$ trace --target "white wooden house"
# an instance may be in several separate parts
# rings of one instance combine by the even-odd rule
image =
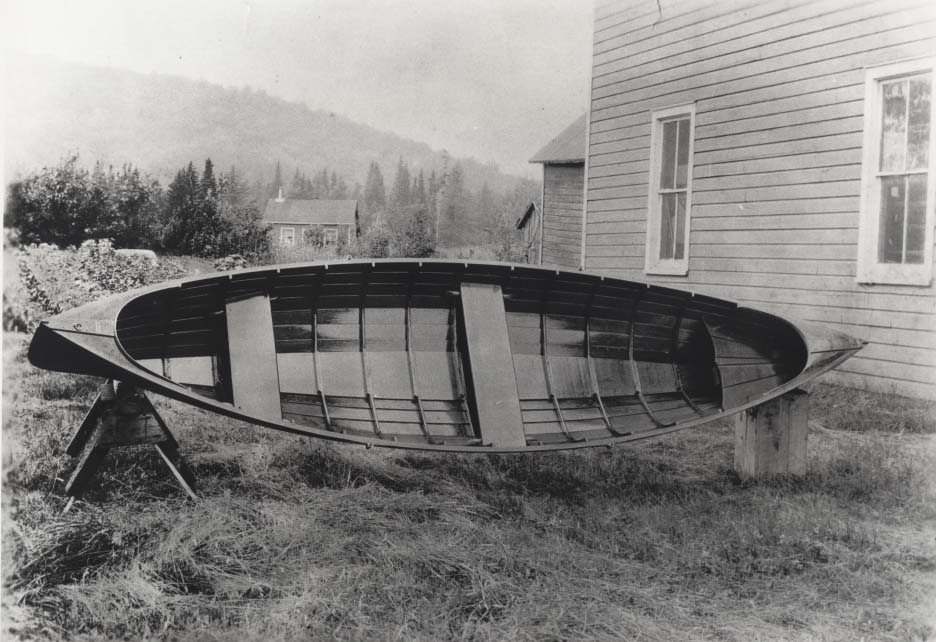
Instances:
[[[933,266],[936,147],[933,83],[936,63],[936,5],[929,1],[789,0],[600,0],[596,6],[586,165],[584,268],[620,277],[667,284],[804,319],[826,323],[870,342],[863,351],[830,374],[826,380],[873,390],[936,398],[936,295]]]
[[[325,245],[337,247],[343,243],[351,243],[360,233],[358,204],[356,200],[285,199],[280,192],[280,197],[268,200],[263,215],[263,222],[270,225],[271,240],[275,244],[283,246],[296,246],[308,244],[312,238]]]

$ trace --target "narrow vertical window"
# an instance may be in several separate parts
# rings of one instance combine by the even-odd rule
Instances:
[[[650,191],[649,197],[647,241],[646,272],[653,274],[686,274],[688,270],[689,217],[691,197],[691,166],[694,118],[694,106],[685,106],[654,112],[652,117]]]
[[[932,275],[933,151],[933,68],[930,60],[916,63],[903,63],[868,70],[866,80],[864,151],[858,279],[862,282],[919,285],[929,285]]]
[[[280,242],[282,245],[291,246],[295,245],[295,231],[294,227],[287,227],[285,226],[280,228]]]

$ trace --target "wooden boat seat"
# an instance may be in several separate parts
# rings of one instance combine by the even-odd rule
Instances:
[[[281,419],[279,380],[269,295],[257,295],[241,299],[229,300],[225,306],[225,316],[227,327],[228,349],[231,377],[232,401],[235,406],[249,413],[265,417]]]
[[[502,288],[498,285],[463,283],[460,288],[461,311],[464,321],[471,385],[482,443],[500,447],[526,447],[526,439],[518,395],[518,385],[513,362]]]

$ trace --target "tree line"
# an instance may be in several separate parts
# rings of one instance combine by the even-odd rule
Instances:
[[[158,180],[129,163],[117,168],[97,163],[90,170],[81,165],[78,154],[71,154],[54,166],[42,168],[9,185],[4,225],[15,227],[24,243],[53,243],[60,246],[76,246],[88,239],[110,238],[116,247],[147,248],[169,253],[216,257],[239,254],[261,258],[271,253],[269,227],[262,222],[262,210],[268,198],[309,199],[355,199],[360,203],[362,238],[349,252],[362,256],[430,256],[440,246],[467,246],[497,243],[512,235],[513,221],[539,190],[533,181],[523,181],[508,194],[495,194],[486,184],[477,190],[470,190],[460,163],[450,165],[447,158],[440,169],[412,171],[402,158],[397,162],[394,179],[388,189],[380,163],[370,162],[364,186],[356,182],[349,186],[345,178],[326,168],[309,176],[297,167],[289,184],[284,183],[281,163],[276,164],[272,181],[252,183],[235,167],[219,173],[209,158],[199,170],[192,161],[180,169],[165,189]]]
[[[61,247],[76,246],[89,239],[111,239],[116,247],[146,248],[174,254],[188,254],[210,258],[239,254],[262,261],[270,252],[269,226],[262,222],[262,208],[271,191],[275,194],[281,185],[279,165],[273,183],[251,186],[246,177],[235,166],[224,172],[217,172],[211,159],[206,159],[200,171],[192,161],[179,170],[165,189],[157,179],[129,163],[117,168],[96,162],[90,170],[81,164],[79,155],[73,152],[56,165],[45,167],[11,183],[8,188],[4,226],[16,228],[23,243],[51,243]],[[324,175],[329,197],[347,187],[344,179],[324,170],[312,180],[303,179],[298,185],[318,193]]]
[[[538,198],[538,185],[532,181],[523,181],[506,194],[495,194],[486,183],[474,191],[468,186],[465,173],[460,163],[449,164],[447,157],[439,171],[412,171],[402,158],[398,161],[393,182],[388,191],[382,169],[378,162],[372,161],[359,199],[364,220],[365,242],[371,241],[369,251],[371,256],[429,256],[439,247],[460,247],[502,243],[514,237],[513,223],[529,202]]]

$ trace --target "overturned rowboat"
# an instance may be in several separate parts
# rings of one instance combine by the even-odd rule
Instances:
[[[29,347],[29,361],[40,368],[105,377],[260,426],[331,440],[387,447],[466,452],[526,452],[608,445],[655,436],[705,423],[777,397],[841,363],[862,347],[861,341],[843,334],[804,325],[713,297],[583,273],[571,273],[520,265],[442,261],[387,260],[269,267],[181,280],[121,294],[71,310],[42,322]]]

